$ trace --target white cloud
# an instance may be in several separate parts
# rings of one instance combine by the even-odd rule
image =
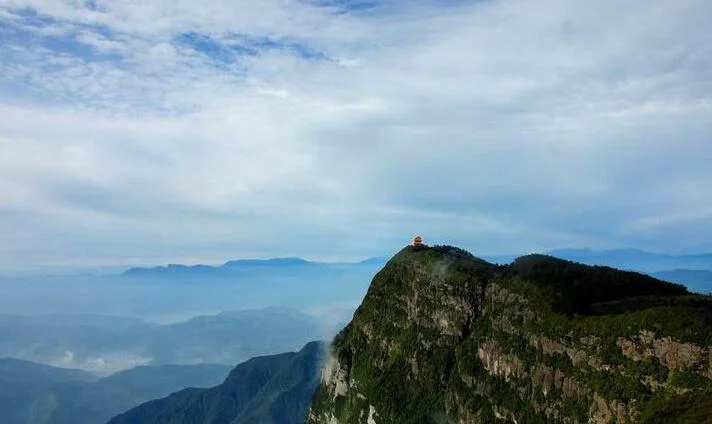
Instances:
[[[697,190],[711,182],[709,137],[712,130],[712,32],[704,22],[712,8],[706,1],[651,1],[643,7],[610,1],[574,3],[562,0],[487,2],[436,7],[423,3],[384,12],[334,14],[301,1],[232,2],[99,2],[93,11],[74,1],[46,0],[0,1],[1,53],[8,59],[0,62],[0,245],[12,240],[1,266],[36,262],[159,261],[182,256],[213,258],[255,254],[368,255],[390,250],[415,231],[487,253],[579,245],[598,247],[629,245],[657,250],[705,249],[712,222],[711,203]],[[241,33],[262,40],[290,40],[324,54],[328,60],[304,58],[289,48],[262,49],[260,54],[225,61],[175,41],[185,33],[206,34],[223,47]],[[43,17],[39,26],[26,16],[16,11],[29,6]]]

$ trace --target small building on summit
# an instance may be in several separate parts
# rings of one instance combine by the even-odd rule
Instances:
[[[412,245],[415,246],[423,246],[424,244],[423,239],[420,235],[416,235],[413,239]]]

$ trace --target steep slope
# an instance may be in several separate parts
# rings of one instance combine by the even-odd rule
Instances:
[[[337,336],[307,419],[308,424],[506,423],[664,423],[695,416],[696,423],[710,422],[712,379],[712,301],[709,297],[690,295],[685,288],[639,274],[602,267],[590,267],[542,255],[525,256],[506,266],[491,265],[460,249],[449,247],[406,247],[375,276],[365,298],[349,325]]]
[[[120,372],[90,384],[66,384],[56,387],[44,395],[41,402],[35,404],[49,403],[57,406],[42,424],[87,424],[104,423],[117,414],[147,401],[162,397],[187,387],[210,387],[223,380],[230,370],[230,366],[209,364],[142,366]]]
[[[308,344],[299,352],[260,357],[252,359],[235,367],[221,385],[208,389],[187,389],[173,394],[165,398],[148,402],[112,419],[109,424],[294,424],[303,422],[311,399],[318,382],[319,370],[325,348],[321,343],[313,342]]]

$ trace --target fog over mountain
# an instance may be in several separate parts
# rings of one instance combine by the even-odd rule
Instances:
[[[233,365],[257,355],[273,354],[298,349],[310,340],[330,338],[347,321],[364,294],[371,277],[379,267],[378,261],[363,263],[318,263],[296,258],[279,258],[270,260],[232,260],[221,266],[193,266],[175,265],[129,269],[116,275],[25,276],[0,278],[0,357],[11,357],[63,367],[78,368],[104,374],[140,365],[214,363]]]
[[[285,308],[268,308],[257,310],[242,310],[195,317],[185,321],[164,325],[155,324],[131,318],[90,315],[58,315],[36,316],[0,315],[0,357],[11,357],[69,368],[78,368],[102,374],[142,365],[214,363],[232,365],[258,355],[272,354],[297,349],[308,341],[333,335],[339,326],[326,326],[327,318],[321,318]]]
[[[206,387],[219,383],[229,368],[252,357],[298,350],[311,340],[329,339],[349,320],[379,263],[330,264],[310,262],[294,258],[267,260],[233,260],[221,266],[188,266],[180,265],[134,268],[112,275],[25,276],[0,278],[2,313],[0,317],[0,358],[8,357],[0,368],[0,415],[11,418],[13,423],[52,424],[103,423],[111,417],[142,402],[161,397],[188,386]],[[303,398],[300,408],[305,409],[309,398]],[[92,371],[93,375],[70,369]],[[52,368],[38,363],[49,364],[63,368]]]
[[[364,295],[370,278],[378,268],[378,263],[336,264],[301,262],[295,265],[278,261],[259,262],[253,263],[230,262],[223,266],[190,266],[174,265],[163,267],[129,269],[121,274],[110,275],[12,276],[0,277],[0,311],[12,314],[94,314],[136,317],[152,321],[169,322],[186,319],[199,314],[213,314],[228,310],[282,306],[320,314],[345,309],[353,309]]]

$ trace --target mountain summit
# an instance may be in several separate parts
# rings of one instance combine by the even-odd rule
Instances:
[[[408,246],[391,259],[373,280],[367,294],[348,326],[334,340],[331,354],[307,418],[307,424],[509,423],[712,423],[712,298],[691,294],[683,287],[636,273],[583,265],[543,255],[524,256],[504,266],[490,264],[461,249],[444,246]]]

